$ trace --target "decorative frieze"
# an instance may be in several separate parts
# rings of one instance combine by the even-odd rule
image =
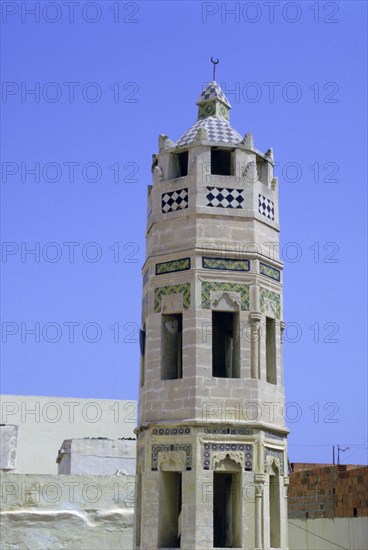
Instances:
[[[210,309],[211,305],[211,292],[231,292],[238,293],[240,297],[240,302],[241,310],[249,310],[249,286],[245,284],[241,283],[219,282],[215,282],[204,281],[202,284],[202,309]]]
[[[208,269],[217,270],[240,271],[250,271],[250,264],[249,260],[243,259],[224,258],[212,257],[202,257],[202,264],[203,268]]]
[[[223,188],[217,187],[207,187],[207,193],[206,197],[208,202],[207,203],[207,207],[232,208],[238,209],[243,208],[244,196],[244,190],[242,189]]]
[[[178,428],[157,428],[153,429],[152,434],[161,436],[168,435],[172,436],[173,435],[180,435],[178,436],[185,435],[190,435],[191,431],[190,427],[182,427]]]
[[[180,189],[162,194],[162,213],[166,213],[184,209],[188,208],[188,188]]]
[[[204,433],[209,434],[215,434],[222,435],[226,434],[235,435],[253,435],[254,431],[253,429],[249,428],[240,428],[218,427],[212,427],[210,428],[206,428],[204,429]]]
[[[274,202],[261,194],[259,194],[258,212],[267,218],[273,221],[275,217],[275,213]]]
[[[226,456],[226,453],[235,453],[240,452],[243,456],[243,463],[245,471],[252,471],[253,455],[253,445],[249,444],[229,443],[218,443],[208,442],[203,444],[203,469],[208,470],[212,469],[212,458],[214,453],[220,453]]]
[[[191,266],[190,258],[184,258],[175,260],[159,263],[155,265],[155,271],[156,275],[160,275],[168,273],[176,272],[180,271],[189,270]]]
[[[173,294],[182,294],[183,298],[183,305],[184,309],[188,309],[190,306],[190,297],[191,293],[190,288],[190,283],[180,283],[182,284],[163,286],[165,287],[160,287],[155,289],[154,307],[154,313],[159,313],[161,310],[161,302],[162,296],[172,295]]]
[[[265,431],[264,433],[265,437],[269,439],[273,439],[281,441],[284,441],[285,437],[273,432]]]
[[[260,262],[260,274],[264,275],[276,281],[280,282],[280,270]]]
[[[159,452],[169,453],[170,452],[177,452],[184,451],[186,459],[185,462],[185,470],[192,470],[192,444],[155,444],[152,445],[151,458],[151,471],[158,471],[158,456]]]

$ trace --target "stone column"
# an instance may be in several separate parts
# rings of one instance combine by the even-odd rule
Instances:
[[[286,549],[288,548],[288,531],[287,527],[288,523],[288,500],[287,496],[289,481],[289,477],[285,476],[283,479],[283,487],[280,486],[280,493],[281,491],[280,500],[280,542],[281,548]]]
[[[265,474],[255,474],[254,478],[256,485],[256,492],[255,496],[256,500],[256,505],[255,528],[255,546],[256,550],[262,550],[263,546],[262,537],[263,519],[262,508],[262,504],[265,480],[266,478]]]
[[[260,379],[259,364],[259,357],[260,335],[260,322],[262,317],[261,313],[257,312],[252,312],[249,314],[249,318],[251,325],[251,377],[255,379]]]
[[[277,357],[277,385],[283,385],[284,381],[283,370],[282,366],[283,346],[283,338],[285,327],[285,321],[280,320],[278,324],[277,337],[276,343]]]

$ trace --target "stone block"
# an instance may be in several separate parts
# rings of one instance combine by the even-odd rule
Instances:
[[[8,425],[2,424],[0,427],[0,470],[13,471],[16,467],[17,449],[18,437],[18,433],[19,427],[16,425]]]
[[[113,475],[120,474],[134,476],[136,469],[136,439],[118,439],[114,440],[106,439],[90,438],[92,439],[83,439],[65,440],[62,445],[57,458],[59,474],[88,475]]]

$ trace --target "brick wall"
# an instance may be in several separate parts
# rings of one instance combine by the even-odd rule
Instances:
[[[349,465],[345,466],[319,465],[311,464],[309,470],[306,464],[295,464],[290,475],[290,483],[288,493],[288,518],[327,518],[368,516],[368,466],[359,466]]]

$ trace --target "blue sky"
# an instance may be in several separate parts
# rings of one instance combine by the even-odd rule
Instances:
[[[252,131],[257,149],[264,151],[272,146],[279,166],[282,257],[284,261],[284,317],[288,327],[284,347],[284,366],[287,403],[297,403],[288,408],[288,424],[292,430],[289,451],[291,461],[331,461],[333,444],[351,447],[340,460],[355,463],[367,462],[366,273],[366,61],[365,56],[366,2],[345,2],[115,2],[109,0],[98,2],[77,2],[74,7],[62,2],[2,2],[2,105],[2,267],[3,277],[2,314],[2,393],[136,400],[138,392],[139,351],[137,341],[141,303],[141,269],[145,256],[146,189],[151,180],[150,164],[160,132],[176,140],[196,121],[196,99],[212,74],[210,56],[220,57],[216,76],[232,105],[231,123],[241,134]]]

